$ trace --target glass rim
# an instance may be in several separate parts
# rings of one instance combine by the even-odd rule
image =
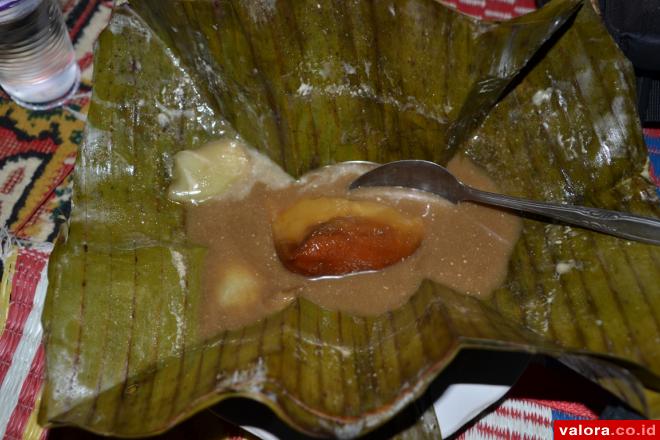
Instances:
[[[2,11],[10,8],[24,0],[0,0],[0,11]]]
[[[0,23],[21,18],[33,10],[43,1],[48,1],[46,0],[0,0]]]

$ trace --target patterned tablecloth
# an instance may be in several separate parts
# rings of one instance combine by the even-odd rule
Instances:
[[[57,231],[57,224],[66,218],[70,209],[71,186],[69,176],[75,164],[77,148],[81,143],[92,86],[93,44],[111,15],[112,2],[99,0],[60,0],[77,54],[82,73],[82,82],[78,93],[65,106],[46,112],[34,112],[20,108],[0,93],[0,223],[4,226],[0,231],[2,277],[0,281],[0,437],[7,439],[28,439],[45,438],[48,433],[35,422],[44,375],[44,352],[41,343],[40,316],[45,295],[44,269]],[[566,400],[533,400],[514,392],[508,398],[462,433],[460,438],[552,438],[551,422],[558,418],[595,418],[596,414],[582,402]],[[484,19],[507,19],[534,10],[534,0],[444,0],[447,4],[464,12]],[[660,170],[660,129],[649,129],[645,131],[651,161],[650,177],[660,186],[660,180],[652,169]]]

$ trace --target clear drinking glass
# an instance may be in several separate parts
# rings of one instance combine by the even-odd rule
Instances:
[[[0,0],[0,84],[15,102],[25,107],[38,110],[47,109],[60,105],[76,91],[80,80],[80,71],[75,58],[75,54],[57,0]]]

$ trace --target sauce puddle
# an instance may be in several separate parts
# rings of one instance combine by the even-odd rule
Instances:
[[[260,158],[253,175],[269,176],[251,184],[251,190],[242,194],[187,207],[186,227],[189,239],[194,243],[209,248],[203,270],[202,332],[207,336],[253,323],[285,307],[297,297],[303,297],[327,309],[339,310],[362,316],[378,315],[400,307],[413,295],[423,279],[429,279],[466,294],[486,297],[505,281],[510,255],[521,231],[521,219],[499,210],[469,203],[453,204],[433,195],[418,191],[389,188],[369,188],[348,192],[347,187],[355,178],[377,165],[363,163],[346,163],[325,167],[304,176],[298,182],[286,177],[274,163]],[[372,200],[391,206],[408,216],[422,218],[425,231],[423,241],[415,253],[396,264],[377,271],[351,274],[346,276],[311,279],[289,272],[278,258],[272,236],[272,224],[277,215],[301,198],[343,197],[353,200]],[[457,155],[446,167],[465,183],[483,190],[498,192],[496,185],[484,172],[465,158]]]

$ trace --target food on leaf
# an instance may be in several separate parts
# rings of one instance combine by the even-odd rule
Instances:
[[[260,296],[261,283],[248,265],[240,263],[235,263],[225,268],[216,287],[216,299],[222,306],[230,308],[237,307],[247,307],[258,301]]]
[[[423,279],[432,280],[462,293],[486,298],[505,281],[510,255],[520,233],[520,219],[514,215],[495,209],[468,203],[455,205],[432,194],[399,188],[371,188],[349,191],[349,184],[360,175],[374,168],[375,164],[346,162],[325,167],[306,174],[296,181],[287,177],[276,164],[261,154],[246,148],[251,161],[241,186],[201,204],[186,205],[186,234],[191,243],[207,249],[202,270],[202,287],[204,292],[202,333],[210,337],[220,332],[250,324],[281,310],[298,297],[305,298],[326,309],[345,311],[360,316],[371,316],[397,309],[417,290]],[[485,172],[461,154],[447,164],[448,169],[466,183],[485,190],[498,192],[498,188]]]
[[[356,201],[340,198],[303,199],[282,213],[275,221],[273,227],[274,240],[277,252],[284,265],[291,271],[308,276],[342,275],[355,272],[380,269],[398,262],[412,254],[421,244],[423,233],[423,225],[421,219],[404,216],[395,209],[381,203],[368,201]]]
[[[249,158],[242,144],[234,140],[223,139],[215,142],[211,142],[197,149],[180,151],[174,156],[173,179],[168,191],[169,198],[175,201],[193,203],[201,203],[215,196],[220,195],[230,188],[246,171],[249,165]]]

